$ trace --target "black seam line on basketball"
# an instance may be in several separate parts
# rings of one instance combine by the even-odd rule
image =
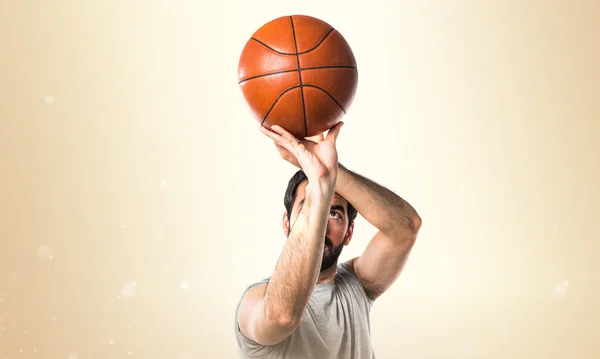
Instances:
[[[292,69],[290,70],[283,70],[270,73],[267,73],[250,77],[244,79],[239,82],[238,84],[240,84],[246,81],[267,76],[280,74],[294,72],[299,71],[296,69]]]
[[[284,94],[296,88],[299,88],[300,86],[301,85],[297,85],[286,89],[287,90],[282,91],[274,101],[267,112],[264,116],[262,121],[261,122],[261,127],[263,124],[266,120],[268,116],[277,103]]]
[[[340,108],[344,113],[345,115],[346,113],[346,112],[342,105],[329,93],[324,89],[316,85],[304,84],[303,87],[308,87],[315,88],[322,91],[332,99]]]
[[[298,70],[294,69],[292,70],[284,70],[258,75],[246,78],[238,82],[238,84],[254,79],[263,77],[267,76],[280,74],[294,72]],[[334,68],[353,69],[357,69],[357,67],[355,66],[345,66],[333,65],[331,66],[318,66],[314,67],[300,68],[301,71],[307,70],[328,69]]]
[[[302,73],[300,68],[300,64],[296,37],[294,25],[292,16],[289,15],[292,32],[294,45],[296,53],[297,67],[298,74],[300,87],[301,97],[302,109],[303,117],[305,132],[305,137],[309,136],[308,135],[307,121],[306,114],[306,110],[304,94],[302,77]]]
[[[334,28],[331,28],[317,44],[312,48],[302,52],[297,53],[300,54],[298,55],[305,54],[314,50],[321,45],[324,41],[334,30]]]
[[[319,46],[320,46],[325,39],[336,29],[332,28],[331,28],[321,40],[313,47],[303,52],[289,53],[279,51],[271,47],[265,43],[257,39],[258,38],[251,37],[250,41],[251,40],[255,41],[262,45],[268,49],[278,54],[290,56],[305,54],[314,50]]]
[[[348,69],[357,69],[357,66],[353,66],[333,65],[325,65],[323,66],[316,66],[312,67],[300,68],[301,71],[308,70],[327,69],[337,68]]]

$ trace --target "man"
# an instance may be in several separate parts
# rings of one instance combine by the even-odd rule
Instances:
[[[271,130],[261,126],[260,131],[273,140],[282,157],[300,169],[289,182],[284,201],[286,208],[282,221],[287,240],[271,276],[249,286],[242,295],[235,312],[235,334],[241,358],[371,359],[375,358],[370,336],[370,310],[372,305],[397,279],[415,242],[422,221],[413,207],[395,194],[370,180],[354,173],[338,163],[336,141],[343,123],[339,122],[327,134],[300,141],[279,126],[272,126]],[[352,237],[356,212],[379,230],[361,255],[338,265],[338,258],[344,246],[348,245]]]

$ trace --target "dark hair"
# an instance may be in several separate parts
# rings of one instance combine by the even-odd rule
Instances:
[[[299,185],[303,182],[308,180],[306,175],[302,170],[298,170],[291,178],[288,183],[285,194],[284,199],[284,205],[287,212],[287,216],[289,221],[291,218],[291,214],[294,202],[295,202],[297,189]],[[357,212],[355,208],[348,201],[347,208],[347,215],[349,219],[348,227],[350,226],[357,216]]]

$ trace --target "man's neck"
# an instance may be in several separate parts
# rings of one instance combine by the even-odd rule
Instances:
[[[317,284],[320,284],[330,282],[334,280],[336,272],[337,267],[337,263],[336,263],[329,268],[320,272],[317,282]]]

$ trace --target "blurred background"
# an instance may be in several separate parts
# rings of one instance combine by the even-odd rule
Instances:
[[[358,62],[359,86],[337,144],[341,164],[391,189],[411,203],[423,217],[423,226],[407,266],[396,284],[374,306],[371,326],[377,359],[500,358],[596,359],[600,357],[599,208],[600,154],[600,4],[596,1],[330,1],[305,1],[295,4],[270,0],[220,2],[115,0],[97,2],[24,0],[0,3],[0,358],[88,359],[111,358],[238,358],[233,331],[235,306],[246,286],[271,274],[285,241],[281,225],[284,190],[295,168],[280,158],[271,141],[259,132],[237,85],[237,64],[242,48],[253,32],[266,22],[283,15],[304,14],[321,18],[339,30],[351,45]],[[358,216],[353,242],[343,250],[341,261],[360,254],[376,230]]]

